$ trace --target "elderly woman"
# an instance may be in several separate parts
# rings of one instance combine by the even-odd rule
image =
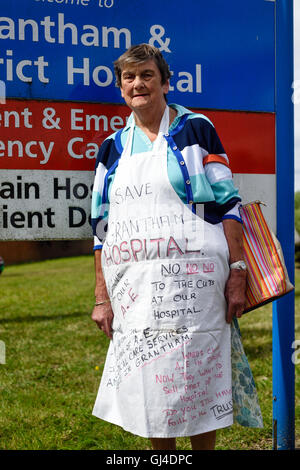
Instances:
[[[234,186],[227,156],[212,124],[204,115],[193,113],[181,106],[167,103],[166,96],[169,90],[169,68],[159,50],[146,44],[130,47],[114,64],[117,84],[126,103],[132,112],[124,129],[112,135],[103,142],[97,159],[92,204],[92,219],[95,239],[96,303],[91,317],[111,340],[93,414],[102,419],[118,425],[137,435],[150,438],[154,449],[176,449],[176,437],[189,435],[193,449],[214,449],[217,430],[232,425],[234,419],[242,425],[261,427],[261,416],[252,375],[240,341],[236,319],[242,316],[245,300],[246,274],[242,245],[242,227],[239,213],[240,197]]]

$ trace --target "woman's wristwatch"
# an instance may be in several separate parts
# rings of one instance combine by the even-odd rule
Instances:
[[[243,271],[247,270],[247,268],[246,263],[242,260],[240,260],[235,262],[231,264],[230,265],[230,269],[232,269],[243,270]]]

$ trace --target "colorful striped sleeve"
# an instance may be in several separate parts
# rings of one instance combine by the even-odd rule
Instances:
[[[118,151],[116,147],[114,138],[116,134],[113,134],[102,143],[97,158],[95,168],[95,174],[92,194],[91,213],[91,221],[94,238],[94,250],[101,249],[106,235],[106,229],[109,210],[109,202],[106,196],[106,180],[110,169],[119,157]]]
[[[213,191],[215,200],[218,206],[218,211],[221,215],[222,220],[230,218],[242,222],[239,210],[241,203],[241,198],[237,189],[234,185],[232,173],[230,169],[229,159],[225,151],[213,124],[207,121],[204,126],[204,136],[206,143],[206,154],[203,159],[203,164],[206,177]]]

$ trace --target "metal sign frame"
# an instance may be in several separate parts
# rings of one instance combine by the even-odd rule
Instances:
[[[275,36],[276,40],[276,84],[275,88],[276,136],[277,208],[277,235],[281,243],[291,281],[294,285],[295,279],[294,275],[295,269],[294,234],[294,112],[291,91],[293,80],[293,0],[276,0],[275,4],[276,32]],[[295,325],[295,293],[293,292],[273,303],[273,327],[272,331],[273,341],[273,450],[293,450],[295,446],[295,365],[292,360],[293,352],[292,347],[294,339]]]

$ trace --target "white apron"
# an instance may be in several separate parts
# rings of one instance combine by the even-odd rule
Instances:
[[[102,419],[121,426],[126,430],[143,437],[170,437],[189,436],[228,426],[233,423],[233,411],[231,387],[231,366],[230,325],[225,322],[226,302],[224,296],[225,283],[228,277],[228,247],[221,225],[212,225],[205,222],[199,213],[195,216],[188,205],[183,204],[170,183],[167,172],[167,142],[163,134],[168,132],[170,109],[166,106],[159,133],[150,152],[131,155],[134,127],[133,123],[118,166],[110,194],[109,230],[102,251],[102,266],[114,314],[113,325],[113,338],[110,344],[93,414]]]

